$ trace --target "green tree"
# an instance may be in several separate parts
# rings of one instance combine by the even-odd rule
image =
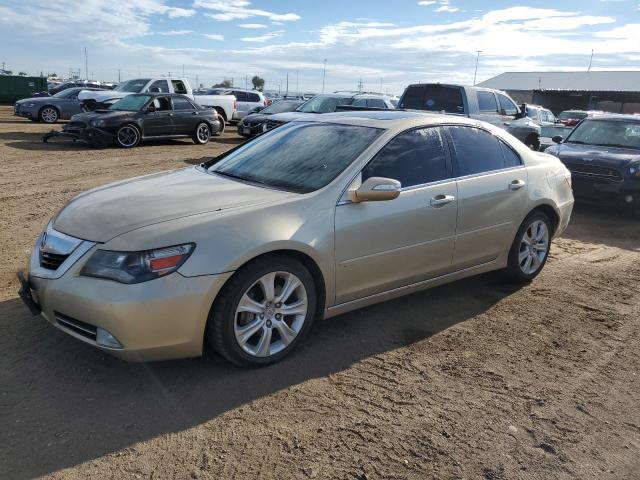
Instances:
[[[257,75],[252,78],[252,82],[254,90],[263,91],[265,80]]]
[[[223,82],[217,83],[213,85],[213,88],[229,88],[233,86],[231,80],[225,79]]]

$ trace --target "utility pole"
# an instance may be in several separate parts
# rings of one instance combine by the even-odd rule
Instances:
[[[325,85],[326,67],[327,60],[325,57],[324,61],[323,72],[322,89],[322,93],[324,93],[325,89]]]
[[[383,79],[381,76],[380,81],[380,93],[383,93]]]
[[[87,76],[87,80],[89,80],[88,61],[87,50],[85,45],[84,49],[85,59],[85,75]]]
[[[118,83],[121,83],[121,69],[118,69]]]
[[[362,93],[363,85],[362,83],[362,79],[360,79],[358,85],[358,89],[359,93]]]
[[[245,75],[245,90],[248,90],[248,76]]]
[[[590,72],[592,66],[592,62],[594,53],[594,51],[592,48],[590,60],[588,68],[588,70],[586,71]]]
[[[287,72],[286,77],[286,89],[285,96],[288,96],[289,88],[289,77]]]
[[[476,85],[477,72],[478,68],[480,54],[483,52],[480,50],[478,50],[477,52],[476,65],[475,64],[474,80],[473,85]]]
[[[299,86],[299,71],[300,70],[296,69],[296,95],[298,96],[300,95]]]

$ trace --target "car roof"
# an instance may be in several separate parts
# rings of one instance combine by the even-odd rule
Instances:
[[[413,127],[433,125],[450,124],[467,124],[473,126],[478,126],[480,122],[466,117],[433,113],[399,110],[375,110],[349,111],[306,116],[294,121],[308,122],[331,123],[335,123],[378,128],[389,130],[400,130]]]
[[[629,114],[602,113],[602,114],[596,115],[588,117],[589,120],[595,120],[599,121],[603,120],[612,121],[632,121],[640,124],[640,119],[637,115]]]

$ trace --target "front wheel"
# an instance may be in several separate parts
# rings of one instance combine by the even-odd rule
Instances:
[[[271,255],[254,260],[240,269],[236,273],[222,289],[212,309],[207,328],[207,339],[217,352],[234,364],[245,367],[262,366],[276,362],[288,354],[297,344],[308,330],[316,313],[317,298],[314,281],[308,270],[299,262],[291,258]]]
[[[508,264],[506,272],[512,279],[521,282],[530,282],[540,273],[547,260],[550,249],[551,235],[551,223],[547,215],[541,212],[534,212],[527,217],[519,228],[509,253]]]
[[[39,118],[41,122],[46,123],[52,124],[57,122],[59,118],[59,114],[56,108],[52,107],[46,107],[41,110],[39,114]]]
[[[141,135],[137,127],[133,125],[124,125],[117,130],[116,135],[116,141],[118,145],[123,148],[131,148],[136,146],[140,143]]]
[[[194,143],[201,145],[207,144],[210,138],[211,134],[211,130],[209,126],[206,122],[200,122],[196,127],[192,137]]]

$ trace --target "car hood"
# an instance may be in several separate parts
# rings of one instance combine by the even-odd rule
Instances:
[[[98,102],[102,102],[108,100],[115,99],[119,99],[131,94],[134,92],[124,92],[109,90],[102,91],[90,90],[83,90],[79,92],[78,97],[79,100],[85,100],[92,99]]]
[[[114,120],[126,118],[129,118],[139,112],[131,111],[100,110],[95,110],[95,111],[80,113],[72,116],[71,120],[75,122],[83,122],[87,124],[92,120],[96,118],[107,120]]]
[[[33,103],[38,104],[49,103],[53,103],[59,100],[58,98],[50,96],[47,96],[43,97],[33,97],[25,99],[22,99],[15,102],[16,104],[20,104]]]
[[[83,193],[71,200],[55,217],[53,226],[56,230],[74,237],[97,242],[106,242],[120,235],[142,227],[183,217],[274,202],[295,194],[254,186],[206,172],[200,168],[191,167],[183,169],[143,176],[104,186]]]
[[[612,147],[588,145],[583,145],[566,143],[551,147],[549,152],[558,157],[562,162],[577,163],[575,162],[615,167],[625,166],[632,162],[640,161],[640,150],[635,149]]]
[[[307,118],[316,118],[317,114],[301,112],[283,112],[285,113],[274,114],[269,116],[269,120],[280,122],[284,123],[297,120],[303,120]]]
[[[275,114],[269,114],[255,113],[253,114],[248,115],[241,121],[244,123],[256,123],[263,122],[274,115]]]

